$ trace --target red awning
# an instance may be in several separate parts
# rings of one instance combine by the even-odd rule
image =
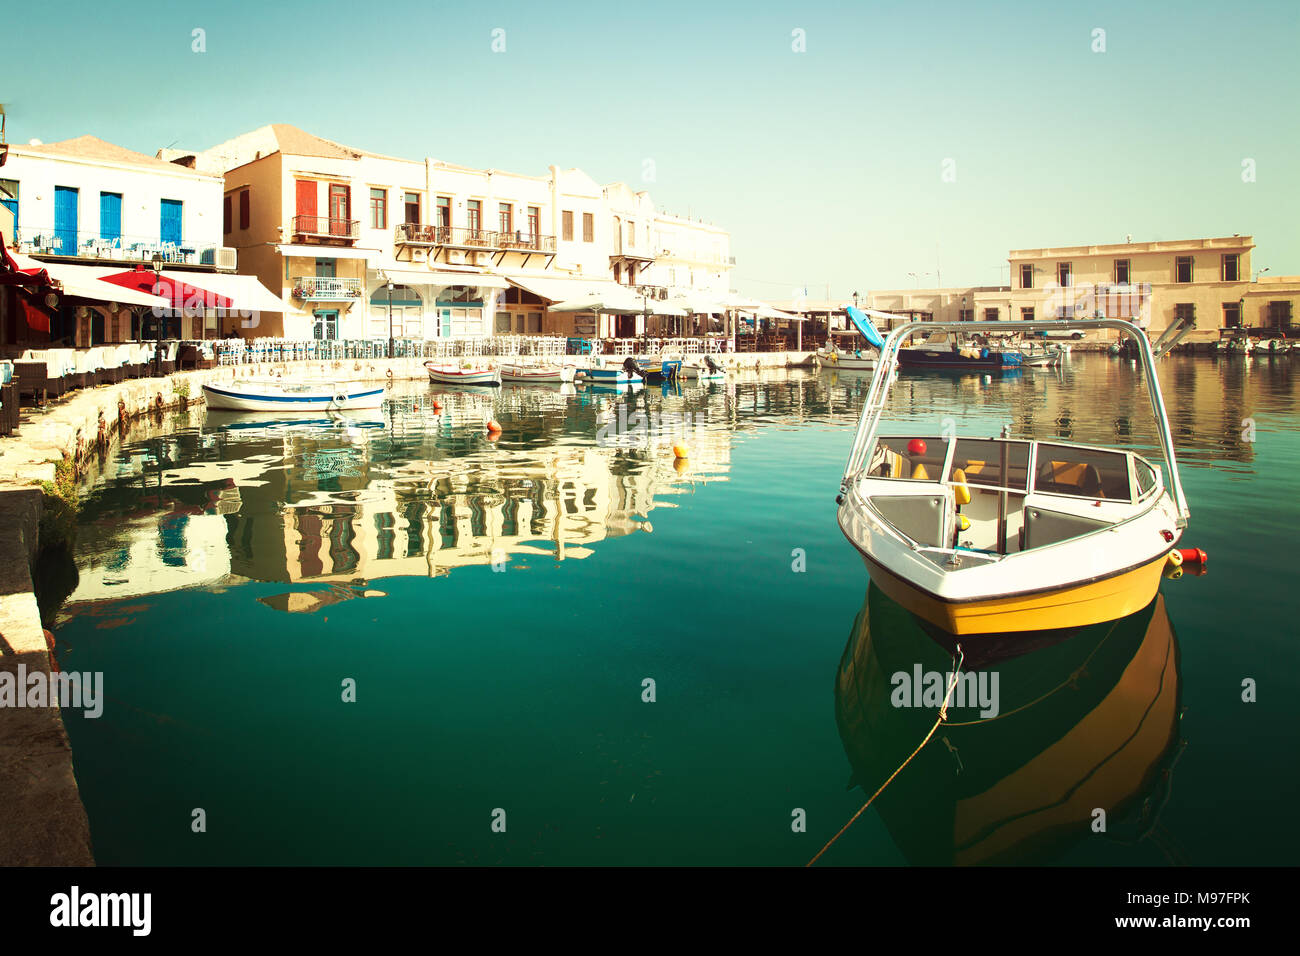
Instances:
[[[102,281],[138,291],[158,295],[171,301],[173,309],[190,314],[201,314],[204,309],[227,309],[233,304],[231,299],[174,277],[174,274],[165,274],[157,279],[152,271],[140,267],[134,270],[103,276]]]
[[[2,236],[0,236],[0,285],[22,285],[31,287],[51,285],[46,270],[37,268],[27,269],[20,268],[10,254],[5,244]]]

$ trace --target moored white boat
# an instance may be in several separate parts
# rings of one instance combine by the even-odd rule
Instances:
[[[212,409],[242,411],[305,412],[321,412],[376,408],[382,404],[385,389],[381,386],[352,382],[328,382],[318,381],[290,382],[280,379],[263,381],[239,380],[216,385],[204,384],[203,393],[207,407]]]
[[[702,381],[712,381],[725,380],[727,375],[726,368],[711,357],[706,355],[698,359],[691,359],[683,362],[680,373],[683,380]]]
[[[907,333],[923,325],[898,316],[903,325],[891,333],[866,398],[863,415],[838,496],[840,529],[864,557],[873,581],[890,597],[927,621],[954,635],[1073,627],[1117,619],[1147,606],[1155,595],[1163,571],[1186,526],[1188,516],[1150,344],[1137,326],[1115,319],[1060,321],[1062,326],[1117,329],[1136,343],[1161,445],[1164,468],[1129,450],[1028,438],[990,437],[910,430],[897,434],[882,433],[880,422],[895,377],[892,360]],[[1040,323],[938,323],[963,328],[1045,327]]]
[[[493,367],[486,368],[464,367],[458,365],[444,364],[440,365],[431,361],[424,364],[431,381],[438,384],[463,385],[500,386],[502,379],[500,370]]]
[[[847,371],[870,371],[876,368],[878,361],[875,356],[862,354],[860,351],[854,352],[841,351],[833,346],[828,349],[818,349],[814,354],[814,360],[820,368]]]
[[[561,366],[557,365],[523,365],[505,364],[500,367],[501,382],[509,384],[561,384],[573,382],[578,368],[571,364]]]
[[[581,369],[577,373],[579,380],[595,385],[618,385],[636,383],[643,381],[642,376],[625,366],[614,365]]]

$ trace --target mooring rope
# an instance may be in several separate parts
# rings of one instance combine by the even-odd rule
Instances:
[[[869,807],[872,803],[886,788],[910,763],[929,742],[941,724],[945,721],[950,700],[959,678],[964,660],[964,652],[960,643],[956,644],[958,656],[955,662],[955,667],[937,719],[921,742],[910,755],[884,782],[863,805],[805,866],[811,868],[826,852],[853,824]]]

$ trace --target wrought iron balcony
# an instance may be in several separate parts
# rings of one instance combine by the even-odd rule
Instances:
[[[297,215],[292,218],[292,231],[294,236],[309,240],[332,240],[355,241],[359,236],[359,220],[342,219],[316,216]]]
[[[408,245],[496,251],[516,251],[550,253],[555,253],[555,237],[533,234],[519,231],[508,233],[461,227],[439,226],[414,223],[398,223],[395,227],[394,242],[399,245]]]
[[[361,278],[304,276],[294,277],[292,297],[306,301],[326,301],[349,300],[359,298],[363,293]]]

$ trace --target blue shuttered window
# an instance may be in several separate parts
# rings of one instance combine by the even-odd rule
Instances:
[[[105,240],[120,240],[121,234],[122,194],[101,192],[100,197],[100,237]]]
[[[182,216],[183,202],[176,200],[162,199],[161,204],[160,239],[163,243],[171,242],[178,246],[182,244]]]
[[[62,255],[75,255],[77,250],[78,216],[78,192],[77,188],[55,186],[55,237],[58,242],[58,253]]]

